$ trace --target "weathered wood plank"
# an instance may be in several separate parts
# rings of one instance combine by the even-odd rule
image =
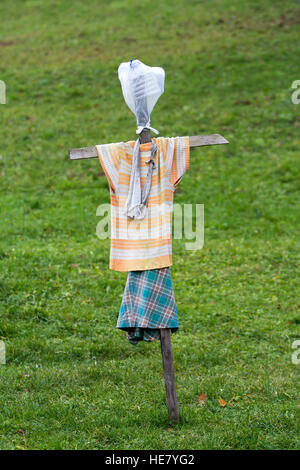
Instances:
[[[176,389],[176,385],[174,372],[172,352],[171,337],[170,329],[166,328],[167,329],[160,329],[160,334],[161,348],[163,364],[165,385],[166,393],[167,403],[169,414],[169,418],[172,423],[175,423],[179,421],[179,412],[177,398]]]
[[[191,149],[202,146],[216,145],[225,144],[229,143],[224,137],[218,134],[212,134],[210,135],[190,136],[190,147]],[[69,159],[74,160],[92,158],[97,158],[98,156],[96,147],[73,148],[69,152]],[[141,143],[145,143],[149,141],[150,131],[146,130],[142,132],[140,137]],[[143,134],[143,133],[145,133],[145,140]]]
[[[218,134],[213,134],[209,135],[191,136],[189,137],[190,143],[190,148],[194,148],[196,147],[213,145],[228,144],[229,142],[222,135]]]
[[[151,141],[151,134],[149,129],[143,129],[139,137],[141,145],[142,144],[147,143]]]

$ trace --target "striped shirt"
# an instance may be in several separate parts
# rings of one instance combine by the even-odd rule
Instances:
[[[189,137],[161,138],[153,138],[158,150],[154,158],[155,164],[152,176],[152,182],[145,219],[141,220],[128,218],[124,213],[124,209],[129,189],[132,157],[135,141],[123,142],[96,146],[102,167],[107,177],[110,188],[111,210],[111,234],[110,269],[118,271],[147,270],[172,266],[172,219],[174,190],[189,166]],[[143,188],[148,169],[147,161],[151,154],[152,142],[140,145],[141,184]]]

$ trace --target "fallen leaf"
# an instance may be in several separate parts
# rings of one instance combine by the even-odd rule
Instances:
[[[201,393],[198,398],[198,401],[201,406],[205,404],[207,400],[207,395],[205,393]]]
[[[219,398],[218,401],[221,407],[225,407],[227,404],[225,400],[221,398]]]

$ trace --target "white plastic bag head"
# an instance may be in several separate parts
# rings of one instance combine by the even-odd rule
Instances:
[[[118,76],[121,83],[124,98],[129,108],[136,116],[138,128],[137,133],[140,133],[144,127],[154,130],[150,126],[150,115],[158,99],[164,91],[164,87],[165,73],[163,69],[159,67],[151,67],[144,64],[138,60],[132,60],[129,62],[121,63],[118,69]]]

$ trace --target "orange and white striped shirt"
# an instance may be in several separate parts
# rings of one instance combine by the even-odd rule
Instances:
[[[123,142],[96,146],[101,164],[106,175],[110,186],[111,212],[111,234],[110,269],[118,271],[146,270],[172,266],[172,219],[174,190],[189,166],[189,137],[153,138],[158,150],[154,158],[155,166],[153,170],[151,190],[148,201],[146,215],[143,220],[131,219],[123,213],[128,194],[130,180],[132,157],[135,141]],[[140,145],[141,188],[144,184],[148,169],[146,162],[151,156],[152,142]]]

